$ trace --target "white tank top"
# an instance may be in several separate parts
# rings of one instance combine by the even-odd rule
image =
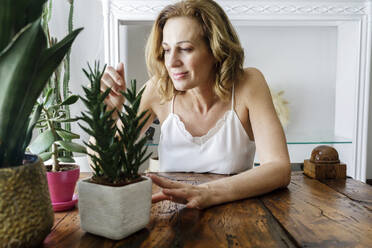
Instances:
[[[234,88],[233,86],[232,95],[231,110],[228,110],[224,115],[208,133],[200,137],[193,137],[187,130],[177,114],[174,114],[174,96],[172,99],[170,113],[161,126],[161,133],[159,142],[158,151],[160,166],[160,172],[191,172],[204,173],[206,172],[220,174],[235,174],[252,168],[253,166],[255,151],[255,143],[250,140],[237,115],[234,109]]]

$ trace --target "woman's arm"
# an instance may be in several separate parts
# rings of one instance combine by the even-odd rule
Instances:
[[[170,200],[181,203],[187,204],[187,207],[196,208],[203,208],[222,203],[238,200],[263,194],[288,185],[290,181],[290,162],[284,133],[274,108],[268,86],[262,74],[256,69],[246,69],[247,80],[244,84],[240,93],[244,95],[244,103],[248,110],[256,145],[257,150],[261,165],[255,168],[239,174],[196,186],[175,182],[152,175],[153,182],[164,188],[161,192],[153,196],[153,202],[157,202],[163,200]]]

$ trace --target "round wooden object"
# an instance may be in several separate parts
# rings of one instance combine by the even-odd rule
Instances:
[[[318,164],[333,164],[340,163],[338,152],[332,147],[325,145],[320,145],[322,146],[318,146],[313,149],[311,155],[310,162]]]

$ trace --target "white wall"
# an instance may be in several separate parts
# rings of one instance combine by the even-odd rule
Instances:
[[[250,67],[257,67],[262,71],[270,87],[275,91],[285,90],[284,96],[289,102],[291,119],[286,132],[293,137],[293,134],[309,135],[316,137],[325,130],[332,133],[334,129],[335,89],[336,82],[335,75],[337,34],[336,28],[326,27],[254,27],[240,26],[236,28],[245,51],[245,66]]]

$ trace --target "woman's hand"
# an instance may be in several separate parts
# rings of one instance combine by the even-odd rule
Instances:
[[[193,208],[202,209],[208,207],[212,205],[212,195],[208,186],[206,185],[193,185],[177,182],[161,177],[157,176],[153,174],[146,175],[151,178],[153,182],[160,187],[163,188],[162,191],[152,195],[152,203],[156,203],[165,200],[169,200],[177,203],[186,204],[186,208]]]
[[[121,111],[124,101],[124,97],[121,93],[121,91],[125,91],[126,90],[126,86],[124,72],[124,67],[123,63],[119,63],[116,69],[111,66],[107,66],[103,75],[101,79],[101,91],[104,92],[107,88],[111,88],[111,92],[110,93],[105,100],[105,102],[108,108],[108,110],[111,110],[115,108],[119,111]]]

